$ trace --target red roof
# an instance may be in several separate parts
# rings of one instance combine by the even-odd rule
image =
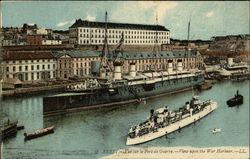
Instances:
[[[43,59],[53,59],[53,57],[51,53],[52,52],[44,51],[17,51],[13,52],[11,51],[6,51],[8,52],[4,52],[3,56],[3,60],[26,60]]]

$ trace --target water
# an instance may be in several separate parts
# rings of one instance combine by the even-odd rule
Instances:
[[[20,125],[25,125],[25,130],[19,131],[16,137],[5,141],[4,146],[4,158],[58,158],[67,159],[82,158],[91,159],[109,155],[120,149],[135,147],[149,147],[153,146],[164,147],[187,146],[200,147],[235,146],[249,146],[249,81],[245,81],[240,83],[235,83],[228,81],[215,84],[212,89],[207,91],[197,92],[202,100],[211,99],[218,102],[218,109],[211,114],[197,122],[183,129],[179,132],[175,132],[147,143],[135,146],[125,146],[126,134],[131,126],[145,120],[149,115],[150,109],[156,109],[167,105],[171,111],[182,105],[192,97],[192,91],[184,92],[150,100],[146,104],[142,103],[110,108],[104,108],[96,110],[86,111],[44,119],[42,113],[42,96],[26,98],[8,99],[3,102],[4,115],[12,119],[18,119]],[[25,142],[23,132],[31,132],[52,125],[56,126],[55,133],[49,135]],[[244,97],[244,104],[238,107],[228,107],[225,101],[234,96],[237,88]],[[223,132],[216,134],[210,133],[213,128],[221,128]]]

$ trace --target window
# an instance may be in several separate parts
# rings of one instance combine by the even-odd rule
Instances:
[[[25,71],[28,71],[28,66],[25,66]]]
[[[55,64],[53,64],[53,69],[55,69]]]
[[[37,79],[39,79],[40,78],[39,73],[38,71],[37,73]]]
[[[7,65],[6,70],[8,73],[9,71],[9,67]]]
[[[44,70],[45,69],[45,65],[42,65],[42,69]]]
[[[48,63],[48,69],[50,69],[50,65]]]
[[[13,72],[17,71],[16,70],[15,66],[13,66]]]
[[[39,70],[39,65],[37,65],[37,70]]]
[[[31,73],[31,80],[34,80],[34,73]]]
[[[19,66],[19,71],[22,71],[22,66]]]

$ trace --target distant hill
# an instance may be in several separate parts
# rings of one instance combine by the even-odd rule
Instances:
[[[208,49],[209,50],[215,50],[232,51],[250,51],[250,35],[230,35],[228,36],[222,36],[212,37],[212,41],[209,46]]]

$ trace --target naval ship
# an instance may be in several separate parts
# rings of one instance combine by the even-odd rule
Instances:
[[[126,143],[126,145],[134,145],[144,143],[155,139],[168,134],[172,132],[180,129],[199,120],[215,110],[217,107],[217,103],[211,100],[204,101],[200,101],[197,96],[194,96],[191,100],[190,102],[186,102],[186,104],[178,110],[172,111],[174,112],[169,111],[167,107],[162,108],[158,109],[155,111],[152,109],[150,113],[150,117],[144,122],[138,125],[132,127],[129,131]]]
[[[92,79],[79,86],[73,86],[71,91],[63,94],[45,97],[43,99],[43,114],[46,116],[81,110],[98,108],[113,105],[120,105],[133,102],[139,102],[149,98],[153,98],[171,93],[189,89],[204,82],[204,72],[197,69],[183,69],[183,60],[177,60],[177,66],[173,67],[173,60],[168,60],[168,67],[161,70],[157,70],[156,64],[152,63],[152,69],[142,72],[136,71],[136,65],[133,61],[129,65],[129,72],[126,74],[122,73],[122,68],[124,60],[123,57],[122,45],[125,37],[122,35],[118,46],[111,54],[108,50],[107,39],[106,32],[107,34],[107,26],[105,26],[105,33],[103,50],[101,56],[101,60],[100,64],[96,64],[98,77]],[[156,59],[158,56],[156,50],[153,54]],[[186,50],[188,55],[192,51]],[[104,20],[107,21],[107,12]]]
[[[173,70],[172,61],[168,61],[168,67],[166,71],[160,71],[138,72],[136,70],[135,63],[130,63],[130,71],[128,75],[122,75],[121,68],[121,63],[117,62],[114,63],[114,67],[113,78],[110,80],[104,78],[94,79],[95,83],[92,87],[87,88],[80,90],[76,89],[76,92],[70,92],[62,94],[45,97],[43,99],[43,107],[44,115],[59,113],[83,109],[88,109],[97,108],[105,106],[114,105],[124,104],[134,102],[139,102],[148,98],[151,98],[189,89],[204,82],[204,72],[200,70],[196,69],[184,70],[182,66],[182,62],[180,60],[177,65],[177,70]]]

